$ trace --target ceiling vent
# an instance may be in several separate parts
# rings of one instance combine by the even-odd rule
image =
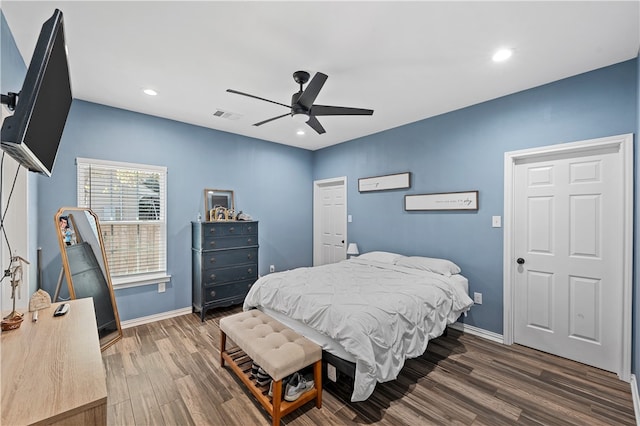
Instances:
[[[213,113],[214,118],[215,117],[232,120],[236,120],[242,117],[242,115],[237,113],[234,113],[218,109]]]

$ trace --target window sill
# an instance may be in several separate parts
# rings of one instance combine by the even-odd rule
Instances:
[[[169,282],[172,276],[165,273],[155,273],[151,274],[136,275],[121,277],[112,278],[112,283],[114,290],[142,286],[150,285]]]

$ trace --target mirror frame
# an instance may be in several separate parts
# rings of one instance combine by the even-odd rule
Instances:
[[[231,211],[235,211],[234,196],[234,190],[205,189],[204,189],[205,216],[206,222],[215,221],[215,218],[211,217],[211,211],[216,206],[213,201],[213,197],[226,197],[227,205],[223,207],[225,207]]]
[[[100,246],[100,250],[102,254],[102,264],[100,269],[104,268],[102,272],[108,287],[108,291],[117,329],[113,332],[99,339],[101,352],[115,343],[122,338],[122,330],[113,287],[109,271],[107,259],[98,216],[90,208],[68,207],[61,207],[56,213],[54,218],[57,236],[60,249],[62,263],[69,292],[70,299],[76,299],[76,294],[72,278],[72,274],[69,264],[69,260],[66,249],[67,245],[60,230],[59,222],[61,216],[68,216],[75,213],[88,214],[92,216],[95,222],[97,235],[97,241]],[[73,225],[75,233],[75,224],[71,223],[68,225]]]

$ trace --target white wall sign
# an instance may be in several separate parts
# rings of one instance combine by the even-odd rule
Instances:
[[[478,191],[467,191],[465,192],[433,193],[429,194],[405,195],[405,211],[426,210],[478,210]]]
[[[359,192],[366,192],[387,190],[396,189],[403,189],[410,188],[411,184],[410,180],[411,176],[410,172],[403,173],[358,179],[358,188]]]

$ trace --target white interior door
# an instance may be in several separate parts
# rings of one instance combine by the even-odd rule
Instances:
[[[346,177],[314,182],[314,266],[337,262],[346,258]]]
[[[614,144],[568,152],[559,151],[540,157],[526,158],[516,161],[514,167],[513,230],[513,338],[514,342],[620,374],[625,352],[625,298],[626,263],[625,232],[632,233],[627,227],[625,207],[630,202],[625,198],[629,183],[625,181],[625,158],[619,145]]]

